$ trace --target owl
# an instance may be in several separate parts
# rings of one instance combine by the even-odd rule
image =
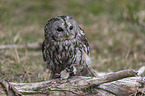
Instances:
[[[80,28],[78,24],[72,17],[65,15],[63,16],[58,16],[51,19],[47,22],[45,27],[44,28],[45,40],[43,41],[42,48],[43,58],[47,65],[47,66],[51,73],[50,78],[50,79],[63,78],[64,76],[68,78],[75,75],[78,76],[96,76],[95,72],[94,71],[91,66],[91,60],[89,56],[90,52],[89,51],[89,45],[86,37],[84,31]]]

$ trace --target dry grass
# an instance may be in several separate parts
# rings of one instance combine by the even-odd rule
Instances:
[[[92,64],[94,69],[98,72],[107,72],[116,71],[124,69],[137,69],[145,64],[145,10],[145,1],[141,0],[140,1],[136,0],[127,0],[129,1],[121,0],[117,1],[113,0],[105,0],[101,1],[93,0],[62,0],[59,2],[56,0],[42,0],[44,1],[38,0],[22,0],[24,1],[16,0],[12,1],[6,0],[2,0],[0,3],[0,45],[7,44],[19,44],[35,42],[39,42],[43,41],[43,27],[47,21],[49,19],[55,16],[62,15],[69,15],[78,21],[79,25],[84,29],[90,43],[91,51],[91,56],[93,59],[94,63]],[[2,79],[6,79],[11,76],[19,74],[30,74],[28,73],[34,74],[39,72],[43,72],[45,70],[46,66],[42,59],[42,55],[41,50],[37,50],[19,49],[21,50],[14,49],[9,50],[0,50],[0,71],[1,69],[0,78]],[[40,81],[38,79],[34,79],[31,81]],[[26,81],[30,82],[31,80]]]

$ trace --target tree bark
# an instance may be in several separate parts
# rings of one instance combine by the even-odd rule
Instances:
[[[144,93],[145,95],[145,77],[137,76],[137,71],[136,71],[129,69],[128,70],[124,70],[103,75],[104,76],[94,77],[89,77],[79,76],[75,76],[67,80],[54,79],[52,80],[39,82],[33,83],[16,83],[12,82],[0,81],[0,91],[2,95],[16,96],[26,96],[24,95],[31,96],[45,96],[49,95],[51,96],[64,95],[68,96],[79,95],[86,95],[105,96],[127,96],[132,95],[143,96]]]

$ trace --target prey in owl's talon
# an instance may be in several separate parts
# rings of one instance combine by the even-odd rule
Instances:
[[[61,70],[60,77],[63,79],[69,79],[76,74],[76,68],[73,66],[66,66],[66,67],[62,72]]]
[[[61,79],[67,79],[69,76],[69,72],[65,69],[62,71],[61,71],[60,75]]]

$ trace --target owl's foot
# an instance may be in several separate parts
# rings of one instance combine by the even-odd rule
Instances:
[[[70,73],[70,76],[74,76],[76,73],[76,68],[72,65],[68,66],[66,66],[66,71]]]

